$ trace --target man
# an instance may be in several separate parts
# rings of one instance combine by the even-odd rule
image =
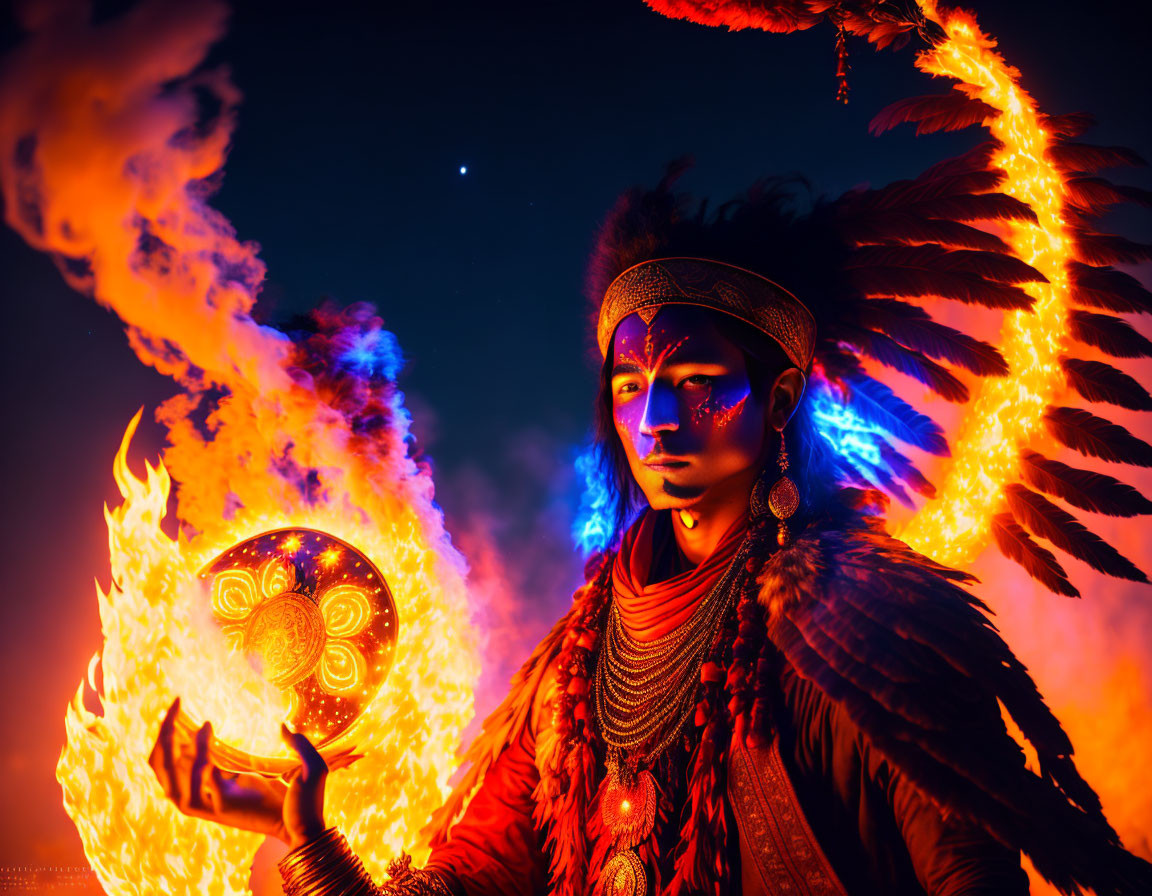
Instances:
[[[626,195],[603,229],[589,279],[603,364],[597,410],[600,452],[617,499],[615,545],[589,565],[589,581],[525,666],[469,754],[473,767],[431,825],[432,857],[422,870],[395,863],[391,881],[377,888],[338,832],[323,825],[324,762],[301,734],[284,733],[302,758],[301,773],[287,785],[222,773],[211,764],[208,726],[186,750],[173,742],[173,709],[162,726],[151,764],[171,797],[191,814],[277,836],[294,848],[281,864],[287,893],[599,893],[639,896],[648,893],[962,894],[1028,892],[1020,852],[1065,892],[1138,893],[1152,886],[1149,865],[1125,852],[1072,761],[1066,736],[958,573],[939,566],[883,533],[876,492],[837,487],[841,477],[804,394],[813,376],[875,390],[835,328],[854,325],[859,311],[834,286],[844,255],[816,237],[822,208],[803,221],[784,211],[784,188],[762,188],[711,218],[691,208],[666,179],[656,190]],[[901,402],[883,399],[909,438],[934,447],[940,431]],[[1037,749],[1043,774],[1026,770],[1022,751],[1004,728],[998,700]],[[958,190],[952,171],[925,174],[925,189]],[[799,297],[764,275],[772,275],[810,288]],[[904,458],[897,477],[915,483],[918,475]]]

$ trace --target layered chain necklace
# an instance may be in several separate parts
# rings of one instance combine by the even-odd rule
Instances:
[[[694,711],[701,668],[732,605],[736,589],[731,586],[750,552],[747,538],[719,580],[687,620],[665,635],[650,641],[637,640],[626,630],[616,599],[610,605],[593,685],[595,712],[607,750],[606,767],[607,781],[601,797],[601,815],[612,842],[612,851],[601,872],[596,889],[598,896],[644,896],[647,891],[647,872],[635,849],[651,835],[656,818],[657,790],[650,767],[677,738]]]

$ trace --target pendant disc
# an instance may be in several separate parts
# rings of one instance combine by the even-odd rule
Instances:
[[[648,838],[654,826],[657,803],[655,782],[650,772],[645,770],[637,773],[631,786],[623,784],[618,775],[610,774],[601,799],[601,812],[603,821],[617,848],[632,849]]]
[[[605,864],[599,876],[597,887],[597,896],[647,896],[647,878],[644,866],[635,852],[627,850],[614,853]]]

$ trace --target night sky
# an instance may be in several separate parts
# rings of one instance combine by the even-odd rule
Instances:
[[[432,459],[450,530],[491,525],[497,545],[525,565],[517,585],[542,596],[535,627],[558,608],[580,569],[565,537],[578,492],[567,467],[587,434],[595,385],[588,311],[581,291],[585,258],[598,222],[623,188],[657,180],[667,162],[688,153],[697,161],[684,186],[722,200],[765,175],[802,171],[820,193],[907,177],[980,139],[976,131],[916,138],[908,127],[874,139],[866,124],[884,104],[906,96],[942,90],[912,68],[912,49],[878,54],[858,39],[850,42],[852,103],[835,104],[834,34],[828,27],[797,34],[729,33],[664,19],[636,0],[595,0],[566,4],[410,4],[398,12],[331,0],[323,4],[241,3],[211,62],[228,64],[244,98],[223,188],[214,202],[244,238],[260,242],[269,273],[256,316],[276,325],[328,298],[340,303],[372,301],[398,338],[408,362],[401,378],[422,452]],[[0,723],[0,865],[83,862],[79,840],[63,812],[53,772],[63,738],[63,711],[101,638],[92,578],[109,583],[103,504],[117,498],[110,465],[127,421],[141,405],[150,413],[175,387],[136,360],[114,315],[66,287],[49,260],[0,227],[4,444],[3,597]],[[1152,122],[1146,103],[1152,22],[1129,3],[971,3],[1046,112],[1091,111],[1100,123],[1085,139],[1128,146],[1152,159]],[[1147,214],[1117,217],[1109,223],[1137,241],[1152,241]],[[135,464],[157,453],[163,432],[152,422],[135,442]],[[1150,188],[1152,177],[1147,170],[1120,173],[1121,181]],[[6,17],[2,48],[19,39]]]

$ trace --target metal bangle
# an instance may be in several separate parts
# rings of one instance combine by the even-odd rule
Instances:
[[[292,851],[279,862],[285,896],[456,896],[455,892],[442,877],[434,872],[411,868],[411,858],[404,854],[388,866],[389,881],[382,886],[375,885],[343,835],[336,827],[330,827],[314,839]]]

